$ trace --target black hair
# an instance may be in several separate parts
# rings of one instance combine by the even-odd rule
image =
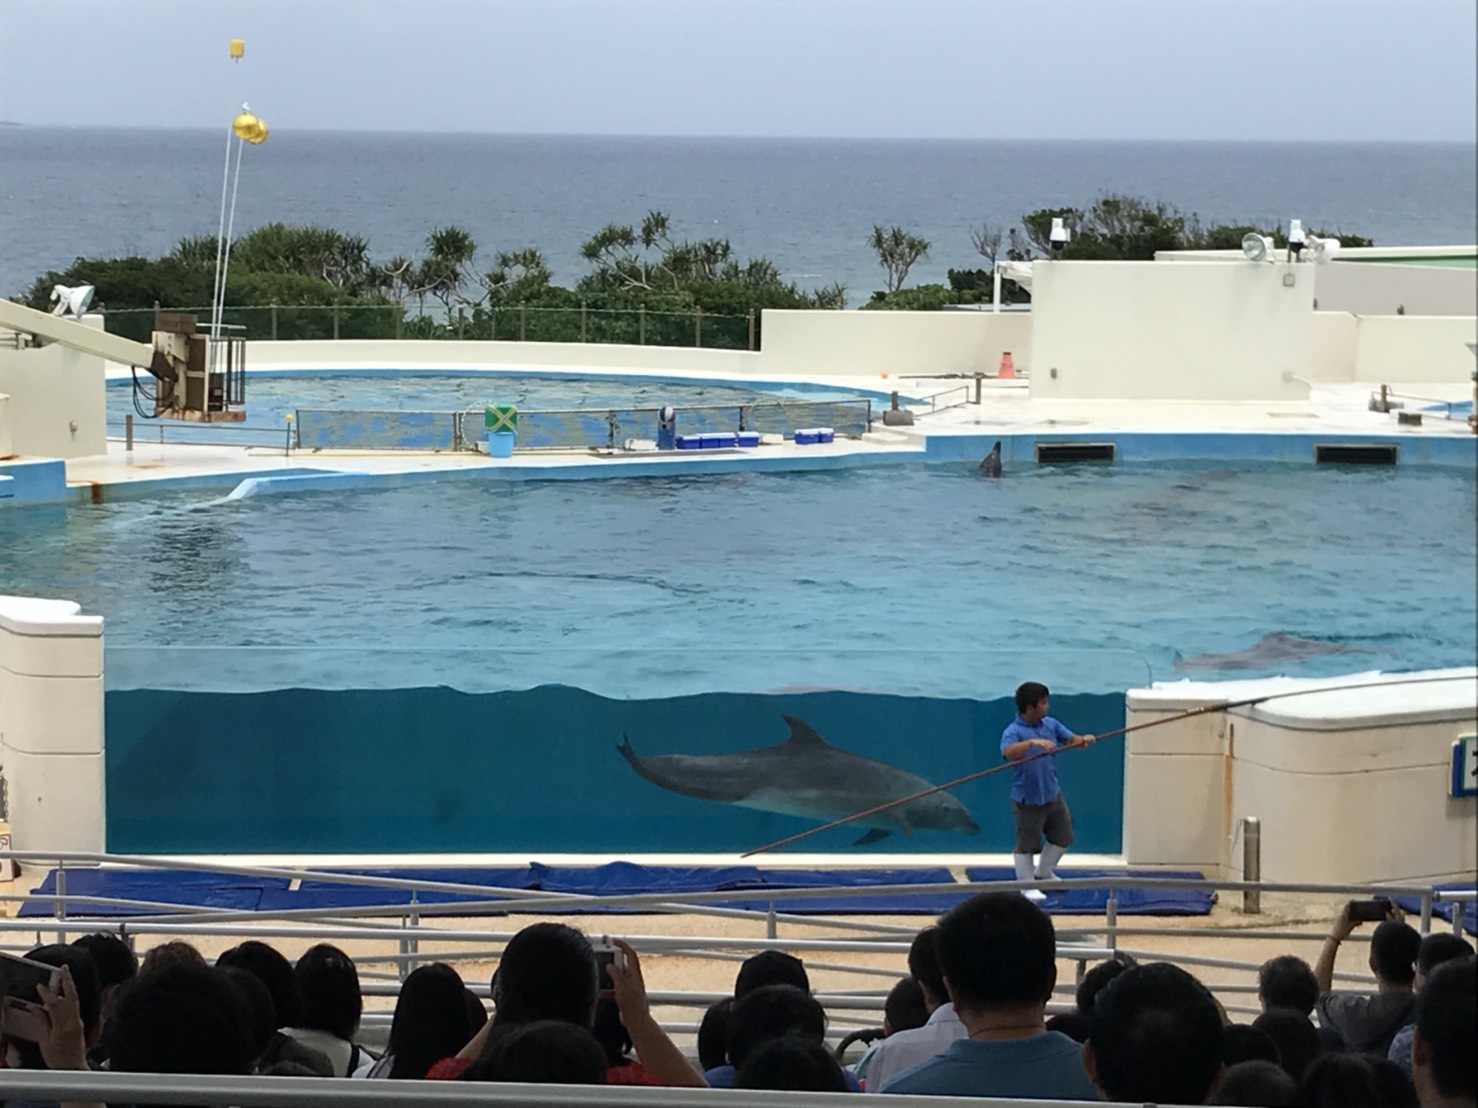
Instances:
[[[101,1000],[102,988],[98,968],[91,954],[84,949],[70,945],[50,944],[34,949],[24,957],[57,968],[69,967],[76,994],[81,1021],[85,1029],[95,1029],[101,1017]],[[38,995],[28,999],[40,1000]]]
[[[222,953],[215,964],[222,968],[240,968],[258,977],[268,989],[274,1004],[277,1028],[301,1026],[303,1011],[301,994],[292,964],[282,954],[269,944],[255,940],[249,940]]]
[[[419,967],[407,976],[401,987],[394,1011],[386,1049],[392,1057],[389,1078],[421,1079],[437,1061],[455,1054],[470,1040],[464,982],[453,968],[441,962]]]
[[[1052,1015],[1045,1021],[1045,1029],[1050,1032],[1055,1032],[1065,1035],[1080,1044],[1087,1040],[1089,1032],[1089,1021],[1085,1015],[1077,1011]]]
[[[727,1035],[728,1017],[734,1001],[732,997],[720,1000],[707,1009],[700,1024],[697,1036],[697,1050],[700,1064],[705,1071],[723,1066],[727,1059]]]
[[[1443,1096],[1473,1099],[1478,1096],[1478,1065],[1472,1045],[1478,1037],[1478,959],[1469,956],[1437,966],[1427,979],[1417,1002],[1415,1020],[1417,1031],[1430,1053],[1430,1070],[1433,1083]]]
[[[1271,1008],[1254,1019],[1252,1026],[1267,1035],[1278,1047],[1282,1067],[1294,1082],[1301,1080],[1311,1064],[1325,1052],[1325,1041],[1319,1030],[1307,1016],[1291,1008]]]
[[[1120,955],[1109,960],[1099,963],[1087,971],[1077,986],[1075,996],[1076,1006],[1079,1012],[1085,1015],[1091,1014],[1097,996],[1109,983],[1126,970],[1137,963],[1129,955]]]
[[[1184,970],[1165,962],[1135,966],[1117,976],[1098,996],[1091,1015],[1089,1041],[1095,1055],[1098,1085],[1112,1100],[1176,1104],[1204,1103],[1221,1069],[1222,1022],[1219,1008],[1206,987]]]
[[[1014,695],[1016,707],[1019,713],[1024,713],[1039,703],[1050,695],[1050,690],[1044,684],[1029,681],[1022,684],[1017,688]]]
[[[758,988],[773,985],[789,985],[809,993],[811,988],[808,975],[801,960],[787,953],[774,950],[765,950],[745,960],[742,964],[736,976],[733,995],[737,999]]]
[[[928,1016],[922,985],[913,977],[905,977],[895,983],[884,1003],[885,1020],[890,1034],[923,1026],[927,1022]]]
[[[1416,1092],[1410,1077],[1396,1064],[1386,1059],[1362,1054],[1341,1052],[1326,1054],[1312,1065],[1299,1086],[1294,1102],[1304,1108],[1419,1108]]]
[[[146,951],[140,965],[141,972],[176,964],[203,965],[207,964],[201,952],[192,944],[183,940],[173,940],[156,945]]]
[[[1421,935],[1404,921],[1386,920],[1379,924],[1372,935],[1370,958],[1373,969],[1379,979],[1392,984],[1409,985],[1414,979],[1417,960],[1421,944]]]
[[[937,943],[940,964],[957,1007],[979,1008],[1009,1005],[1046,1005],[1055,984],[1055,930],[1048,916],[1024,897],[1014,893],[982,893],[960,904],[940,918]]]
[[[110,1067],[114,1072],[141,1073],[247,1074],[253,1060],[250,1017],[241,993],[220,968],[178,962],[141,973],[119,992],[117,1004],[105,1031]]]
[[[1282,955],[1266,961],[1259,969],[1259,997],[1265,1009],[1284,1008],[1295,1010],[1307,1016],[1313,1012],[1320,992],[1317,980],[1308,962],[1295,955]]]
[[[362,1014],[363,1002],[357,970],[351,958],[340,949],[330,944],[317,944],[309,949],[295,964],[294,973],[303,1001],[303,1014],[300,1026],[306,1029],[323,1031],[343,1040],[350,1040],[357,1031]]]
[[[477,1034],[488,1021],[488,1013],[480,997],[472,989],[464,987],[464,1003],[467,1019],[467,1031],[469,1040]]]
[[[122,984],[134,977],[138,969],[138,958],[128,944],[117,936],[106,933],[95,933],[79,937],[70,944],[86,951],[92,958],[98,971],[100,986],[104,989]]]
[[[1459,936],[1451,933],[1437,932],[1422,937],[1418,950],[1417,969],[1425,979],[1436,967],[1449,961],[1474,955],[1474,951],[1472,946]]]
[[[608,1067],[615,1068],[629,1065],[632,1060],[627,1056],[633,1045],[630,1034],[622,1022],[619,1007],[613,998],[604,996],[597,1000],[591,1031],[596,1040],[605,1051]]]
[[[736,1073],[733,1087],[737,1089],[802,1091],[807,1092],[847,1092],[849,1088],[839,1063],[822,1044],[787,1034],[760,1045]]]
[[[474,1081],[593,1085],[604,1083],[607,1068],[605,1052],[587,1029],[568,1020],[554,1019],[496,1026],[480,1059],[464,1072],[461,1080]]]
[[[910,975],[931,994],[936,1001],[942,1003],[949,1000],[938,955],[938,926],[930,926],[920,931],[911,943],[907,961]]]
[[[560,1019],[588,1029],[599,991],[597,960],[588,938],[579,931],[562,923],[536,923],[524,928],[508,942],[493,981],[495,1025]]]
[[[1222,1060],[1224,1065],[1231,1066],[1241,1062],[1256,1060],[1271,1062],[1281,1068],[1282,1060],[1280,1047],[1266,1032],[1251,1025],[1224,1025],[1222,1029]]]
[[[252,1045],[252,1059],[260,1058],[266,1051],[277,1031],[276,1014],[271,995],[265,984],[257,977],[242,967],[227,967],[219,970],[236,990],[244,1006],[248,1018],[247,1029]]]
[[[1209,1103],[1219,1105],[1234,1105],[1240,1108],[1287,1108],[1295,1103],[1297,1084],[1280,1066],[1264,1060],[1254,1059],[1238,1063],[1228,1068],[1222,1082]]]
[[[727,1053],[729,1062],[739,1069],[762,1044],[774,1038],[789,1035],[823,1044],[825,1036],[825,1015],[821,1005],[807,992],[790,985],[767,985],[735,1000],[728,1017],[727,1038]]]

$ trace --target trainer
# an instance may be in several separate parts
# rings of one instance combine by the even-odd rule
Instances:
[[[1015,762],[1011,798],[1015,818],[1016,840],[1013,861],[1018,882],[1055,880],[1055,867],[1074,840],[1071,815],[1058,782],[1054,758],[1041,755],[1093,743],[1093,734],[1075,735],[1049,714],[1049,689],[1039,682],[1025,682],[1014,692],[1018,717],[1004,729],[1000,748],[1003,758]],[[1036,890],[1026,890],[1030,899],[1043,899],[1043,894]]]

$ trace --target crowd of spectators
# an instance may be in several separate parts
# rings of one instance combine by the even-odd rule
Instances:
[[[1334,956],[1357,924],[1343,910],[1315,966],[1291,955],[1271,959],[1259,973],[1260,1016],[1235,1024],[1206,987],[1182,967],[1120,958],[1094,966],[1078,983],[1072,1012],[1047,1013],[1058,984],[1056,937],[1051,919],[1026,897],[986,892],[963,903],[917,934],[908,955],[908,974],[889,994],[884,1027],[858,1063],[846,1068],[827,1046],[827,1014],[813,994],[805,964],[789,954],[767,950],[742,963],[729,996],[705,1012],[694,1063],[652,1017],[639,955],[620,939],[606,981],[589,938],[566,924],[534,923],[509,940],[491,982],[492,1016],[453,967],[438,962],[415,969],[399,990],[386,1048],[375,1052],[360,1040],[363,994],[354,961],[334,945],[314,945],[294,963],[265,942],[243,942],[209,964],[194,947],[177,941],[153,948],[141,963],[119,938],[102,934],[31,950],[28,959],[59,969],[56,988],[40,985],[31,999],[44,1015],[39,1028],[20,1034],[7,1017],[0,1040],[6,1068],[103,1069],[126,1073],[261,1074],[349,1078],[679,1086],[824,1092],[871,1092],[1165,1104],[1371,1108],[1477,1108],[1478,964],[1467,941],[1452,935],[1421,936],[1397,917],[1380,922],[1370,940],[1370,988],[1334,990]]]

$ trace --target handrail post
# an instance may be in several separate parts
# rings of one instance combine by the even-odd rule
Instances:
[[[766,934],[767,938],[773,940],[778,938],[778,923],[774,901],[770,900],[768,909],[766,925]]]
[[[1248,815],[1242,819],[1243,847],[1242,875],[1244,882],[1261,882],[1260,818]],[[1261,914],[1260,891],[1250,889],[1243,892],[1243,914]]]
[[[747,346],[749,351],[753,352],[756,348],[756,311],[752,308],[747,311]]]
[[[337,341],[340,337],[339,305],[336,299],[331,308],[332,328],[332,338]]]
[[[134,448],[134,438],[133,413],[127,413],[125,417],[125,451],[131,453]]]
[[[278,306],[274,303],[270,305],[270,336],[272,341],[277,341],[278,337]]]
[[[1105,908],[1106,930],[1106,944],[1111,953],[1111,957],[1117,957],[1117,920],[1119,904],[1117,887],[1111,884],[1108,890],[1108,896]]]
[[[639,345],[645,345],[646,329],[646,311],[644,302],[638,306],[638,341]]]
[[[1432,888],[1428,887],[1422,894],[1419,931],[1424,936],[1430,933],[1433,910],[1433,904],[1434,896]]]
[[[695,306],[694,320],[695,334],[695,348],[701,348],[702,340],[702,310],[701,306]]]
[[[404,310],[401,304],[395,305],[394,329],[394,338],[398,340],[402,338],[402,331],[404,315]]]
[[[522,301],[519,304],[519,342],[526,341],[526,303]]]
[[[583,299],[580,303],[579,328],[579,340],[582,344],[587,342],[587,304]]]
[[[58,899],[54,903],[54,916],[59,921],[65,920],[67,916],[65,898],[67,894],[67,886],[65,864],[65,860],[59,860],[57,869],[56,882],[56,895]],[[57,944],[66,945],[67,939],[65,932],[60,932],[57,937]]]

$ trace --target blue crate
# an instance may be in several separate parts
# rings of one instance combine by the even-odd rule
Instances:
[[[695,434],[677,436],[676,441],[677,449],[682,450],[691,450],[702,449],[705,445],[704,440],[704,436]]]
[[[752,431],[737,432],[736,439],[736,445],[740,447],[756,447],[760,445],[760,433]]]

